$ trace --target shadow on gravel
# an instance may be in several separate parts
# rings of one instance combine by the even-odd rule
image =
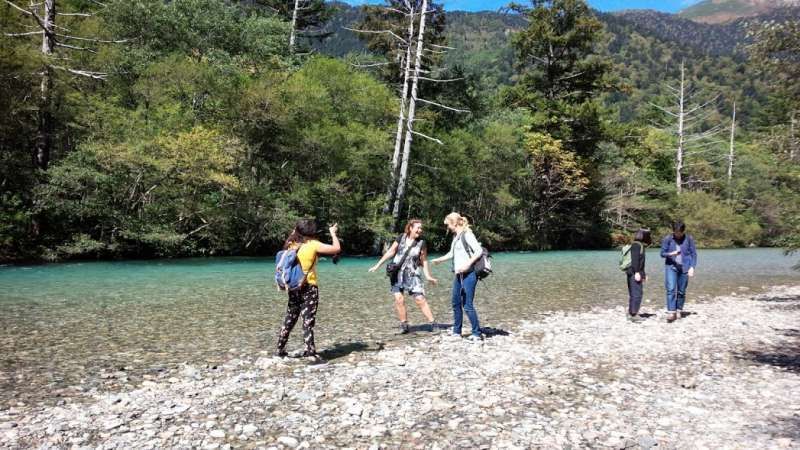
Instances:
[[[784,303],[795,302],[800,303],[800,296],[773,296],[771,297],[765,297],[759,298],[756,300],[768,303]]]
[[[484,338],[491,338],[495,336],[507,336],[511,333],[502,329],[495,328],[491,327],[481,327],[480,331],[483,334]]]
[[[782,368],[795,373],[800,373],[800,330],[796,329],[776,329],[776,333],[792,338],[789,342],[781,346],[773,346],[764,350],[753,350],[745,352],[740,355],[740,359],[749,360],[760,364],[764,364]]]
[[[384,349],[385,345],[381,342],[372,343],[358,342],[353,342],[351,343],[345,343],[337,344],[330,348],[327,348],[320,352],[320,356],[326,360],[330,361],[347,356],[355,352],[378,352]]]

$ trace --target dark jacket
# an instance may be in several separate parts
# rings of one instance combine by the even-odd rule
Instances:
[[[630,251],[631,259],[631,264],[627,271],[627,275],[633,275],[638,272],[642,277],[646,276],[645,269],[645,261],[646,251],[643,243],[637,241],[633,241]]]
[[[683,241],[679,246],[676,241],[673,234],[669,234],[662,239],[660,256],[665,259],[665,266],[674,266],[678,268],[685,274],[689,269],[696,267],[697,261],[697,254],[694,240],[692,236],[688,234],[684,235]],[[681,248],[682,263],[679,267],[673,256],[667,256],[667,254],[675,251],[679,247]]]

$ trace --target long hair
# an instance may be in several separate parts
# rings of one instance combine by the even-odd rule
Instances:
[[[404,228],[404,234],[408,236],[411,232],[412,228],[417,224],[422,224],[422,220],[418,219],[410,219],[407,223]]]
[[[465,217],[456,212],[452,212],[445,217],[444,222],[445,225],[452,225],[458,227],[462,227],[465,229],[469,229],[469,220]]]
[[[312,219],[302,219],[297,221],[294,228],[284,243],[283,249],[285,250],[294,245],[301,244],[312,238],[316,237],[317,231],[316,222]]]

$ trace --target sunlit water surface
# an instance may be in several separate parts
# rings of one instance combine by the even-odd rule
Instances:
[[[119,262],[73,263],[26,267],[0,267],[0,408],[26,403],[52,403],[96,390],[130,387],[145,377],[186,362],[197,365],[214,364],[236,357],[273,349],[276,334],[286,306],[286,295],[276,290],[270,279],[275,264],[269,258],[233,258]],[[557,252],[495,254],[495,274],[478,287],[476,302],[482,325],[504,329],[548,311],[626,304],[625,278],[617,268],[618,251],[561,251]],[[319,349],[356,342],[377,342],[395,339],[397,325],[385,274],[366,272],[375,259],[345,258],[337,266],[323,259],[319,265],[321,299],[316,331]],[[780,250],[771,249],[701,250],[697,277],[690,282],[688,302],[734,292],[758,292],[772,285],[800,283],[800,275],[790,268],[797,259],[784,256]],[[429,302],[439,322],[451,324],[450,289],[452,277],[446,264],[433,269],[441,284],[428,289]],[[663,267],[656,248],[648,251],[650,279],[645,290],[645,310],[663,309]],[[424,319],[412,301],[408,302],[410,322],[420,324]],[[300,348],[302,331],[297,329],[290,344],[291,350]],[[108,376],[124,368],[124,376]]]

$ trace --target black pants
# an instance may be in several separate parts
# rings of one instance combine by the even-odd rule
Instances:
[[[628,311],[630,315],[634,315],[638,314],[641,306],[643,295],[643,281],[636,282],[634,274],[629,274],[631,275],[627,275],[627,281],[629,296],[629,309]]]
[[[277,349],[279,353],[284,352],[291,332],[300,316],[303,318],[303,327],[305,350],[306,355],[315,355],[316,351],[314,339],[314,332],[315,318],[319,301],[319,291],[317,286],[307,284],[297,291],[290,291],[289,296],[286,315],[283,325],[278,335],[277,342]]]

